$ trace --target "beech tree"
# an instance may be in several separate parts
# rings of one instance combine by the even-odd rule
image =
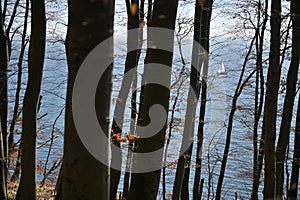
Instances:
[[[196,168],[195,179],[193,193],[193,198],[198,200],[200,195],[200,191],[201,159],[201,155],[198,154],[201,152],[204,130],[204,122],[206,102],[207,82],[208,58],[206,52],[209,52],[209,34],[210,22],[212,11],[212,7],[213,1],[196,1],[195,4],[194,31],[194,41],[198,43],[193,45],[192,60],[199,60],[198,62],[194,62],[193,64],[197,63],[199,66],[191,66],[190,84],[196,95],[197,100],[199,99],[201,87],[202,87],[202,90],[200,112],[198,129],[198,133],[196,162],[197,167]],[[186,151],[179,158],[176,171],[176,175],[174,184],[173,189],[173,199],[179,199],[179,195],[182,199],[189,199],[189,189],[190,163],[192,154],[193,142]],[[197,102],[192,102],[192,97],[190,96],[187,98],[189,99],[187,107],[191,107],[191,113],[187,111],[186,115],[185,126],[183,140],[189,140],[194,135],[195,111],[196,113]],[[199,56],[199,52],[203,51],[206,49],[205,56]],[[200,74],[202,63],[203,65],[203,74],[200,81]],[[199,43],[204,50],[197,49]]]
[[[75,79],[81,64],[87,55],[100,43],[111,36],[113,32],[114,4],[114,0],[100,0],[90,1],[74,0],[69,2],[69,10],[68,27],[66,45],[68,67],[69,73],[68,72],[67,95],[66,103],[65,126],[64,155],[63,160],[62,189],[62,199],[82,199],[91,200],[96,198],[101,199],[105,199],[109,198],[109,193],[108,189],[109,185],[108,171],[107,167],[91,155],[81,141],[76,130],[72,113],[72,93]],[[108,135],[109,118],[111,86],[112,66],[109,66],[106,70],[99,82],[95,96],[95,106],[98,120],[103,131]]]
[[[143,94],[141,97],[141,104],[139,112],[138,121],[137,125],[142,126],[148,125],[150,121],[149,112],[151,106],[157,104],[162,105],[166,113],[169,111],[169,98],[170,90],[160,85],[147,84],[142,86]],[[132,174],[130,189],[128,195],[128,199],[143,199],[152,200],[156,199],[158,191],[161,169],[150,172],[142,173],[136,173]],[[152,17],[150,26],[153,27],[167,28],[173,30],[175,29],[175,22],[178,4],[178,0],[162,0],[154,2]],[[135,142],[138,147],[135,152],[140,153],[152,152],[159,149],[163,149],[167,125],[166,121],[163,127],[156,135],[149,138],[141,138]],[[145,64],[150,63],[159,63],[171,67],[172,63],[173,53],[162,50],[149,47],[148,46],[145,60]],[[151,67],[146,65],[144,69],[143,80],[142,82],[147,83],[147,79],[149,79],[150,74],[157,76],[157,73]],[[165,74],[164,76],[160,78],[170,82],[171,74]],[[173,35],[166,42],[173,44]],[[151,32],[148,36],[148,42],[151,41]],[[133,165],[140,164],[133,161]],[[162,155],[160,159],[162,160]]]
[[[4,143],[3,137],[6,138],[6,134],[2,132],[4,131],[2,130],[6,131],[7,123],[7,77],[8,57],[7,40],[6,35],[4,30],[3,19],[2,11],[2,7],[0,4],[0,114],[0,160],[1,158],[0,166],[0,198],[6,200],[7,198],[6,181],[6,164],[5,160],[6,158],[4,152],[4,147],[5,141]]]
[[[202,157],[201,153],[203,143],[204,133],[204,126],[206,109],[207,93],[207,76],[208,66],[209,64],[207,59],[204,64],[203,77],[201,81],[201,88],[202,92],[200,101],[201,103],[199,120],[197,136],[197,140],[196,161],[196,168],[194,177],[193,194],[193,199],[196,200],[202,198],[202,194],[203,186],[204,179],[201,179]],[[212,0],[202,2],[201,7],[196,7],[196,10],[200,9],[200,15],[203,17],[200,17],[200,27],[202,27],[200,33],[200,43],[203,48],[209,53],[210,47],[210,28],[212,12],[213,2]],[[195,21],[197,18],[195,14]]]
[[[261,197],[260,186],[264,187],[263,195],[265,199],[283,199],[287,189],[287,199],[296,200],[299,194],[300,126],[300,101],[298,100],[297,116],[293,116],[294,106],[297,91],[300,51],[300,5],[298,0],[290,0],[290,14],[285,2],[280,0],[230,1],[221,2],[224,8],[222,17],[230,16],[230,20],[220,19],[216,2],[212,0],[181,1],[177,0],[89,0],[68,0],[68,25],[61,18],[53,23],[48,21],[58,17],[49,5],[53,3],[60,9],[67,8],[58,4],[67,2],[56,0],[3,0],[0,5],[0,200],[11,199],[8,178],[16,184],[22,172],[16,200],[38,199],[37,181],[44,185],[53,180],[47,175],[62,162],[54,198],[58,200],[65,199],[119,199],[139,200],[174,199],[203,199],[204,195],[208,199],[234,198],[257,200]],[[113,73],[113,62],[107,67],[97,86],[93,101],[98,122],[107,137],[107,151],[114,149],[106,158],[109,163],[101,162],[92,155],[78,131],[73,108],[75,85],[83,62],[94,48],[114,34],[120,26],[127,24],[127,41],[127,50],[125,63],[120,93],[115,102],[112,98],[112,86],[117,81]],[[44,68],[45,54],[46,39],[60,43],[65,47],[67,58],[68,73],[66,101],[61,101],[66,104],[65,115],[62,108],[54,121],[51,133],[41,129],[39,108],[48,113],[47,101],[40,100],[46,87],[41,88]],[[178,31],[181,57],[179,62],[172,52],[159,49],[160,45],[156,40],[156,32],[152,32],[151,28],[161,28]],[[207,111],[216,111],[214,94],[207,85],[211,83],[218,92],[220,103],[227,94],[231,100],[229,109],[224,105],[218,114],[223,116],[223,108],[229,110],[226,121],[215,133],[214,139],[210,139],[210,122],[214,123],[215,112],[206,116]],[[218,81],[226,80],[226,91],[209,81],[207,51],[216,62],[223,58],[228,68],[222,79],[215,77]],[[158,120],[164,122],[162,129],[152,136],[147,138],[139,135],[142,129],[152,124],[152,107],[158,105],[171,118],[164,121],[163,116],[157,116]],[[160,165],[155,171],[138,173],[134,173],[137,166],[141,166],[136,154],[160,152],[155,159]],[[63,157],[53,161],[53,167],[49,167],[52,159],[56,159],[56,155],[51,155],[55,148],[54,144],[56,124],[65,128],[65,132],[60,134],[64,137]],[[194,40],[204,48],[199,51],[197,43],[193,43],[191,68],[187,70],[189,62],[185,60],[185,45],[189,45],[189,39],[183,39],[193,34]],[[128,147],[126,171],[124,177],[119,169],[123,168],[121,149],[125,140]],[[140,55],[144,60],[144,71],[140,82],[139,71],[129,75],[129,71],[138,66]],[[180,148],[178,138],[182,137],[183,141],[178,162],[174,152],[169,146],[173,142]],[[149,84],[153,77],[163,79],[167,84],[176,79],[170,88],[157,84]],[[47,154],[40,154],[39,145],[42,130],[46,142],[40,146],[50,146]],[[150,27],[147,34],[147,48],[144,59],[144,52],[142,48],[144,26]],[[221,139],[214,149],[215,141],[226,128],[224,149],[220,153]],[[174,37],[166,34],[161,36],[168,45],[173,49]],[[67,29],[66,42],[63,29],[58,36],[49,29],[60,29],[62,23]],[[202,146],[206,138],[209,143],[209,152],[202,157]],[[290,140],[294,117],[296,117],[294,142]],[[153,64],[163,65],[168,69],[166,73],[162,73]],[[118,7],[120,2],[126,5],[126,10],[115,9],[115,2]],[[28,55],[28,75],[23,73],[27,55]],[[28,81],[23,102],[23,79]],[[190,84],[194,91],[187,94],[183,90]],[[211,29],[211,20],[214,16],[218,25]],[[58,68],[50,63],[53,68],[46,72],[55,73]],[[237,184],[245,180],[248,190]],[[113,55],[113,42],[106,53]],[[112,100],[116,106],[115,112],[110,111]],[[191,14],[191,3],[195,3],[195,13]],[[131,120],[129,125],[126,112],[130,110]],[[123,135],[125,129],[130,129],[126,140]],[[265,40],[269,40],[268,30],[270,30],[270,45],[266,46]],[[189,101],[195,92],[197,100],[193,102]],[[143,168],[145,163],[151,165],[152,160],[144,159]],[[125,99],[120,95],[125,93],[132,96]],[[119,24],[114,23],[115,15],[120,19]],[[177,93],[174,99],[170,98],[174,89]],[[177,71],[178,63],[182,64],[182,71]],[[53,49],[54,55],[61,50],[59,45],[58,49]],[[281,72],[284,79],[287,71],[286,81],[280,80]],[[238,169],[238,163],[245,164],[242,169]],[[58,119],[60,115],[65,120],[62,124]],[[123,59],[122,55],[116,55],[114,59]],[[101,150],[103,146],[98,145],[94,148]],[[290,57],[289,67],[284,68]],[[134,34],[130,31],[140,27]],[[38,174],[44,175],[40,182]],[[288,159],[293,152],[293,161]],[[236,175],[237,181],[229,178]],[[280,96],[278,88],[283,87]],[[271,3],[271,16],[269,10],[269,3]],[[44,76],[44,84],[49,80]],[[200,104],[198,112],[196,112],[198,102]],[[264,174],[264,184],[260,181]],[[219,31],[233,28],[227,32]],[[88,130],[82,134],[90,135]],[[163,184],[161,194],[159,185]],[[212,11],[217,14],[212,17]],[[265,92],[265,77],[267,81]],[[129,102],[131,108],[126,108]],[[223,49],[216,49],[220,45]],[[239,104],[245,102],[250,105]],[[195,119],[199,115],[197,124]],[[189,142],[189,149],[185,146]],[[164,167],[162,174],[160,167]],[[15,173],[11,174],[14,167]]]
[[[37,113],[40,95],[40,91],[42,79],[44,60],[46,35],[45,0],[31,1],[31,34],[29,50],[28,71],[28,80],[23,105],[23,114],[21,144],[22,151],[21,164],[21,178],[16,199],[26,200],[27,199],[36,199],[36,145],[37,123]]]
[[[296,125],[294,143],[293,148],[294,146],[294,152],[292,165],[292,169],[290,183],[290,188],[288,192],[288,198],[291,200],[296,200],[298,196],[299,181],[299,177],[300,159],[300,101],[298,100],[297,116],[296,121]]]
[[[4,23],[4,17],[2,9],[2,5],[0,5],[0,58],[0,116],[1,124],[2,133],[1,131],[2,137],[2,147],[1,151],[3,152],[3,159],[3,166],[5,170],[5,174],[4,178],[6,179],[7,167],[6,159],[7,155],[7,127],[8,105],[8,64],[9,60],[8,43],[8,37],[5,30]]]
[[[15,98],[13,114],[11,121],[10,127],[9,127],[8,148],[8,166],[10,163],[10,159],[13,153],[14,147],[14,137],[15,127],[18,119],[19,111],[19,106],[20,96],[22,84],[23,64],[24,60],[25,52],[28,42],[26,38],[28,25],[29,11],[29,7],[30,1],[26,0],[25,10],[24,19],[24,23],[23,30],[21,38],[21,48],[18,60],[17,67],[18,65],[17,85],[15,94]],[[12,181],[17,180],[15,179],[19,176],[13,176]]]
[[[298,97],[298,109],[297,113],[296,124],[294,140],[294,152],[292,165],[292,169],[290,183],[290,189],[288,193],[288,198],[292,200],[296,200],[298,196],[299,178],[300,156],[300,102]],[[289,67],[294,67],[299,66],[300,52],[300,29],[299,31],[300,23],[300,5],[299,1],[293,0],[291,2],[291,12],[293,23],[293,29],[292,50],[292,59],[291,66]]]
[[[281,0],[271,0],[271,20],[270,18],[271,27],[270,51],[269,58],[269,65],[267,77],[267,81],[265,101],[264,125],[265,131],[265,143],[264,147],[265,157],[265,163],[264,170],[265,174],[264,179],[264,199],[275,199],[275,190],[274,192],[275,184],[275,148],[277,113],[278,98],[278,94],[280,75],[280,39],[281,17]]]
[[[264,93],[264,79],[263,60],[264,42],[265,38],[264,38],[266,30],[266,26],[268,21],[268,0],[265,0],[264,3],[260,0],[259,0],[257,8],[257,31],[261,33],[257,35],[256,42],[256,68],[255,91],[254,119],[253,132],[253,146],[254,150],[253,155],[253,159],[254,163],[253,168],[253,182],[251,196],[251,200],[258,200],[258,190],[260,182],[260,178],[262,169],[262,165],[264,152],[263,150],[264,140],[264,130],[263,128],[260,139],[259,141],[259,125],[260,119],[263,113]],[[263,17],[261,26],[261,19]],[[264,4],[264,9],[262,8]],[[260,140],[260,144],[259,143]]]
[[[237,110],[237,102],[243,91],[247,83],[254,74],[256,70],[252,71],[251,73],[246,76],[245,77],[246,72],[246,68],[249,61],[249,57],[250,57],[255,40],[258,34],[258,31],[256,30],[254,35],[250,43],[249,50],[248,48],[247,53],[245,57],[240,75],[233,97],[231,104],[231,107],[228,119],[227,131],[226,135],[226,139],[222,160],[216,191],[216,197],[215,195],[216,200],[220,200],[222,191],[223,183],[225,175],[226,167],[229,154],[229,149],[230,149],[233,126],[235,114]]]
[[[8,199],[7,198],[7,192],[5,172],[5,159],[3,149],[3,141],[1,127],[0,128],[0,159],[1,157],[0,166],[0,198],[4,200]]]
[[[281,123],[279,137],[276,152],[276,198],[279,199],[283,198],[284,171],[284,162],[286,158],[286,152],[290,139],[290,131],[293,112],[296,90],[296,86],[298,77],[298,73],[300,54],[300,42],[299,38],[300,36],[300,32],[298,28],[300,23],[299,24],[299,19],[298,15],[300,14],[299,10],[300,8],[299,3],[293,0],[291,3],[291,12],[293,24],[292,23],[293,28],[292,33],[293,33],[292,38],[292,52],[290,65],[287,76],[286,91],[283,110]]]
[[[138,30],[140,31],[128,32],[127,37],[127,43],[128,49],[136,49],[127,53],[126,57],[124,73],[125,74],[136,67],[137,67],[139,59],[140,53],[140,46],[142,42],[142,29]],[[144,2],[141,2],[141,7],[139,1],[140,0],[126,0],[127,13],[128,21],[127,29],[128,31],[139,28],[143,22],[143,18],[142,16],[144,11],[142,9],[144,5]],[[124,119],[125,108],[126,100],[128,99],[123,99],[123,97],[119,95],[118,99],[122,99],[122,101],[116,101],[116,109],[118,113],[115,111],[111,129],[112,143],[113,145],[117,145],[120,149],[120,141],[116,138],[122,136],[122,124],[119,124],[116,122],[123,123]],[[115,169],[111,169],[111,199],[115,199],[116,197],[118,186],[120,180],[121,172]],[[129,94],[131,84],[127,84],[125,84],[125,81],[130,81],[132,84],[134,78],[135,78],[133,74],[128,80],[123,79],[120,91],[126,91],[125,94]],[[111,162],[117,163],[121,169],[122,159],[123,158],[115,156],[115,152],[112,152]],[[134,105],[131,111],[132,113],[136,112]],[[133,123],[135,123],[134,117],[132,117]],[[128,176],[128,172],[126,172],[127,177]],[[126,180],[130,179],[128,177]],[[135,91],[132,92],[135,93]],[[130,149],[127,150],[130,151]]]

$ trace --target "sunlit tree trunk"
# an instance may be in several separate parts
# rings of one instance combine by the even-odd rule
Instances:
[[[142,199],[149,200],[155,200],[158,192],[161,170],[159,169],[151,172],[131,174],[132,176],[128,199],[133,200],[137,199],[138,200]],[[138,121],[138,126],[144,126],[148,125],[150,121],[149,114],[149,110],[151,106],[158,104],[162,106],[167,114],[168,113],[169,101],[169,96],[170,92],[169,89],[159,85],[150,84],[143,86],[144,94],[142,105],[142,112],[141,109]],[[175,22],[178,4],[178,0],[162,0],[154,2],[153,14],[152,16],[151,27],[160,27],[174,30],[175,26]],[[151,152],[160,149],[162,153],[160,159],[162,160],[164,141],[167,124],[165,123],[163,127],[156,135],[149,138],[142,138],[137,141],[137,153]],[[172,63],[173,53],[157,49],[148,48],[146,55],[145,64],[150,63],[159,63],[171,67]],[[158,74],[149,66],[145,66],[143,78],[146,84],[150,74]],[[170,80],[171,74],[161,75],[161,78],[167,81],[167,84]],[[173,44],[173,36],[170,36],[166,42]],[[151,41],[151,33],[148,37],[148,41]],[[141,164],[133,161],[133,165],[137,165]]]
[[[5,162],[3,148],[3,141],[1,127],[0,125],[0,160],[1,158],[0,163],[0,199],[7,200],[7,192],[5,172]]]
[[[5,162],[7,157],[7,127],[8,105],[8,64],[9,60],[8,45],[8,37],[6,34],[4,27],[4,17],[2,14],[2,7],[0,4],[0,21],[1,19],[0,26],[0,117],[1,123],[0,125],[2,130],[1,134],[2,134],[2,143],[3,150],[2,148],[4,161],[5,175],[4,177],[6,180],[7,163]]]
[[[265,149],[264,147],[265,155],[265,166],[264,170],[265,174],[264,181],[264,199],[268,200],[275,198],[275,160],[275,150],[276,128],[277,110],[278,98],[278,94],[280,74],[280,39],[281,17],[281,0],[271,0],[271,31],[270,52],[269,56],[270,56],[269,66],[267,78],[267,86],[265,102]]]
[[[202,91],[200,103],[201,103],[200,110],[199,122],[198,126],[197,139],[196,162],[196,169],[194,177],[193,196],[193,200],[197,200],[201,198],[203,181],[201,185],[201,178],[202,158],[202,154],[201,156],[203,142],[204,132],[204,127],[206,107],[207,87],[207,76],[209,64],[209,60],[206,60],[205,64],[204,62],[203,76],[201,81]],[[200,25],[201,29],[200,43],[203,48],[209,53],[210,23],[212,12],[213,1],[211,0],[206,0],[204,4],[203,6],[202,4],[203,9],[200,13],[201,24]]]
[[[137,80],[137,71],[134,72],[131,88],[132,93],[130,103],[131,101],[131,115],[130,128],[130,132],[131,134],[135,133],[136,128],[137,108]],[[129,182],[131,174],[130,170],[132,163],[132,153],[133,141],[129,141],[129,142],[126,161],[126,169],[124,177],[123,192],[123,196],[121,197],[127,199],[127,197],[129,189]],[[141,30],[139,30],[139,34],[137,38],[138,42],[138,47],[137,56],[135,59],[138,64],[141,52],[141,48],[143,44],[143,29],[145,21],[145,0],[141,0],[140,2],[139,9],[139,28],[141,28]],[[133,21],[134,24],[137,19],[134,14],[131,18]],[[129,0],[126,0],[127,4],[126,4],[128,8],[129,6]],[[130,16],[129,12],[128,11],[128,16]]]
[[[194,92],[189,91],[188,96],[187,107],[184,130],[183,134],[182,145],[184,141],[190,141],[190,138],[193,138],[194,125],[195,119],[195,113],[197,105],[197,101],[193,101],[193,93],[196,94],[196,100],[198,100],[200,91],[199,78],[200,74],[199,71],[201,66],[203,62],[203,58],[202,57],[200,63],[194,62],[191,67],[190,82],[190,86]],[[181,146],[181,151],[183,151],[178,160],[175,177],[173,188],[173,192],[172,199],[177,200],[181,197],[181,198],[185,198],[188,194],[189,169],[185,169],[185,167],[189,167],[192,151],[193,145],[193,141],[187,150],[183,150]],[[195,11],[194,34],[194,40],[199,43],[200,39],[201,31],[201,6],[199,1],[196,1],[195,6]],[[194,42],[192,52],[192,60],[198,60],[199,56],[199,52],[200,50],[198,45]],[[192,66],[197,63],[199,66]]]
[[[43,70],[45,49],[46,31],[45,6],[44,0],[35,0],[31,2],[31,37],[29,49],[28,74],[28,81],[23,103],[23,111],[21,145],[22,152],[21,161],[21,177],[17,195],[17,199],[25,200],[30,199],[36,199],[36,145],[37,123],[37,114],[42,78],[42,74]]]
[[[263,112],[264,92],[264,74],[262,62],[263,57],[263,53],[264,37],[266,29],[266,25],[268,20],[268,0],[265,0],[264,4],[259,0],[258,5],[258,15],[257,27],[260,33],[257,37],[256,44],[256,64],[257,70],[256,74],[255,103],[255,113],[253,129],[253,143],[254,153],[253,158],[254,162],[253,169],[253,183],[251,196],[251,200],[258,200],[258,188],[260,183],[260,179],[264,152],[263,150],[264,140],[264,129],[262,129],[261,134],[260,141],[258,138],[259,126],[260,119]],[[262,5],[264,5],[264,11],[263,22],[260,28],[261,18],[261,13]]]
[[[81,64],[86,57],[99,43],[112,36],[113,32],[114,0],[97,0],[91,1],[73,0],[69,2],[69,10],[68,27],[66,45],[68,68],[68,78],[66,106],[65,127],[64,153],[63,162],[62,189],[62,199],[82,199],[86,200],[105,199],[109,199],[109,186],[108,167],[103,164],[91,155],[82,143],[78,135],[74,122],[72,112],[72,99],[74,82]],[[111,86],[112,66],[108,66],[101,78],[98,85],[95,96],[95,107],[98,120],[103,131],[108,135],[109,118],[111,91]]]
[[[198,66],[191,66],[190,85],[194,91],[196,95],[197,101],[199,98],[201,85],[202,86],[202,90],[200,111],[198,133],[197,150],[199,150],[196,155],[196,165],[201,165],[201,156],[200,154],[202,146],[203,129],[205,112],[206,102],[206,80],[207,82],[206,76],[207,74],[208,60],[206,52],[204,57],[199,58],[199,51],[208,51],[209,41],[209,29],[212,7],[212,1],[196,1],[195,6],[194,36],[194,41],[198,43],[193,45],[192,59],[195,61],[200,59],[199,63],[195,62],[193,64],[198,64]],[[179,195],[182,199],[189,199],[189,188],[190,164],[192,153],[193,145],[193,141],[189,148],[180,156],[178,161],[175,180],[173,188],[173,199],[179,199]],[[192,101],[191,93],[189,93],[188,102],[188,110],[186,114],[184,136],[184,140],[188,140],[194,135],[193,131],[194,131],[195,114],[197,103]],[[200,181],[200,168],[196,168],[196,172],[195,176],[194,185],[193,198],[198,198],[200,189],[199,187]],[[200,75],[199,71],[201,71],[200,67],[203,63],[202,85],[199,84],[200,80]],[[198,49],[199,43],[203,49]]]
[[[139,33],[143,30],[138,30],[140,31],[128,32],[127,37],[127,43],[128,49],[136,49],[127,53],[125,65],[124,75],[129,71],[137,66],[139,58],[140,52],[139,47],[139,43],[143,40]],[[123,130],[122,129],[124,119],[125,107],[127,99],[119,95],[117,99],[122,99],[121,101],[117,100],[115,108],[116,108],[117,112],[115,110],[112,126],[112,143],[120,148],[120,143],[117,139],[116,134],[121,136]],[[130,30],[139,28],[140,24],[140,15],[139,0],[126,0],[127,11],[128,19],[128,25],[127,29]],[[120,170],[111,169],[111,199],[115,199],[121,174]],[[127,75],[128,79],[123,79],[120,91],[124,91],[125,94],[129,94],[130,87],[134,78],[134,73],[131,77]],[[111,162],[118,164],[121,169],[122,163],[122,157],[117,157],[115,153],[116,152],[112,152]],[[129,80],[131,84],[128,85]],[[132,112],[136,112],[134,109]],[[116,123],[119,122],[120,124]]]

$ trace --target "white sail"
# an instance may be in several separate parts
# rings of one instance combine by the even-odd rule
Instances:
[[[223,61],[222,64],[220,68],[218,69],[218,73],[221,74],[225,73],[226,72],[225,67]]]

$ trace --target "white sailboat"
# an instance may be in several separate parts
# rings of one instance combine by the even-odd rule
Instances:
[[[226,72],[225,67],[223,61],[222,64],[220,68],[218,69],[218,73],[221,74],[225,74]]]

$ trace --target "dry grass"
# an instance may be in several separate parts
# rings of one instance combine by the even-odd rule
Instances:
[[[37,200],[54,200],[55,194],[55,188],[53,186],[46,184],[45,184],[42,188],[40,184],[37,184]],[[18,183],[8,182],[8,199],[10,200],[14,200],[18,187]]]

